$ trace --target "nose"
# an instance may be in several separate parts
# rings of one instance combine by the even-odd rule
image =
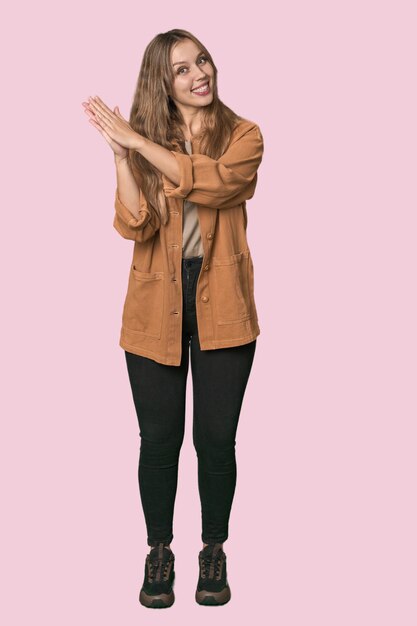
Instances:
[[[196,80],[203,79],[207,79],[208,77],[208,76],[204,71],[203,69],[197,68],[197,73],[196,71],[195,78]]]

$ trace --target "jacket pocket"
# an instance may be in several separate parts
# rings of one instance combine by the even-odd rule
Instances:
[[[129,282],[129,287],[123,313],[123,325],[128,329],[158,339],[161,337],[164,303],[164,272],[141,272],[132,264]]]
[[[250,318],[252,309],[251,305],[250,284],[249,267],[250,253],[248,249],[228,257],[213,257],[212,262],[215,285],[215,296],[217,319],[217,324],[229,324],[241,322]]]

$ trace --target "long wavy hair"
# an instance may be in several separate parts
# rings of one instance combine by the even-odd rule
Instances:
[[[157,34],[146,47],[141,65],[129,118],[130,125],[137,133],[170,150],[186,153],[185,140],[181,127],[184,123],[184,118],[172,98],[172,88],[175,77],[175,72],[171,64],[171,50],[176,43],[185,39],[191,39],[206,56],[213,69],[213,98],[210,104],[201,108],[201,130],[198,136],[201,142],[200,153],[216,159],[224,153],[229,143],[232,131],[241,117],[224,104],[218,97],[217,77],[217,69],[211,55],[204,45],[191,33],[182,29],[173,29],[164,33]],[[162,184],[162,176],[159,170],[139,153],[129,149],[129,159],[132,169],[137,169],[140,177],[141,187],[151,211],[156,211],[162,225],[167,224],[169,216]]]

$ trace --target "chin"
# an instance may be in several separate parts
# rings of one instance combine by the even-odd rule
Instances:
[[[197,106],[200,102],[199,101],[201,100],[201,104],[204,105],[210,104],[213,100],[213,94],[209,94],[209,96],[207,97],[198,97],[197,104]],[[196,102],[196,98],[192,97],[192,102],[195,106]]]

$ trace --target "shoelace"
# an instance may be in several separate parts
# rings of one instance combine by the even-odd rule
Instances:
[[[149,576],[150,580],[155,579],[153,580],[160,581],[162,576],[166,581],[167,577],[167,570],[173,559],[171,554],[169,554],[168,560],[164,562],[163,555],[162,557],[164,548],[159,547],[158,554],[158,558],[151,558],[148,554]]]
[[[219,577],[221,564],[224,559],[224,554],[218,556],[216,555],[213,556],[211,555],[200,557],[200,559],[202,570],[201,574],[204,579],[208,574],[208,578],[214,578],[214,576]]]
[[[153,560],[149,560],[150,577],[155,580],[160,581],[162,576],[166,580],[166,574],[170,561],[166,562],[163,562],[162,559]]]

